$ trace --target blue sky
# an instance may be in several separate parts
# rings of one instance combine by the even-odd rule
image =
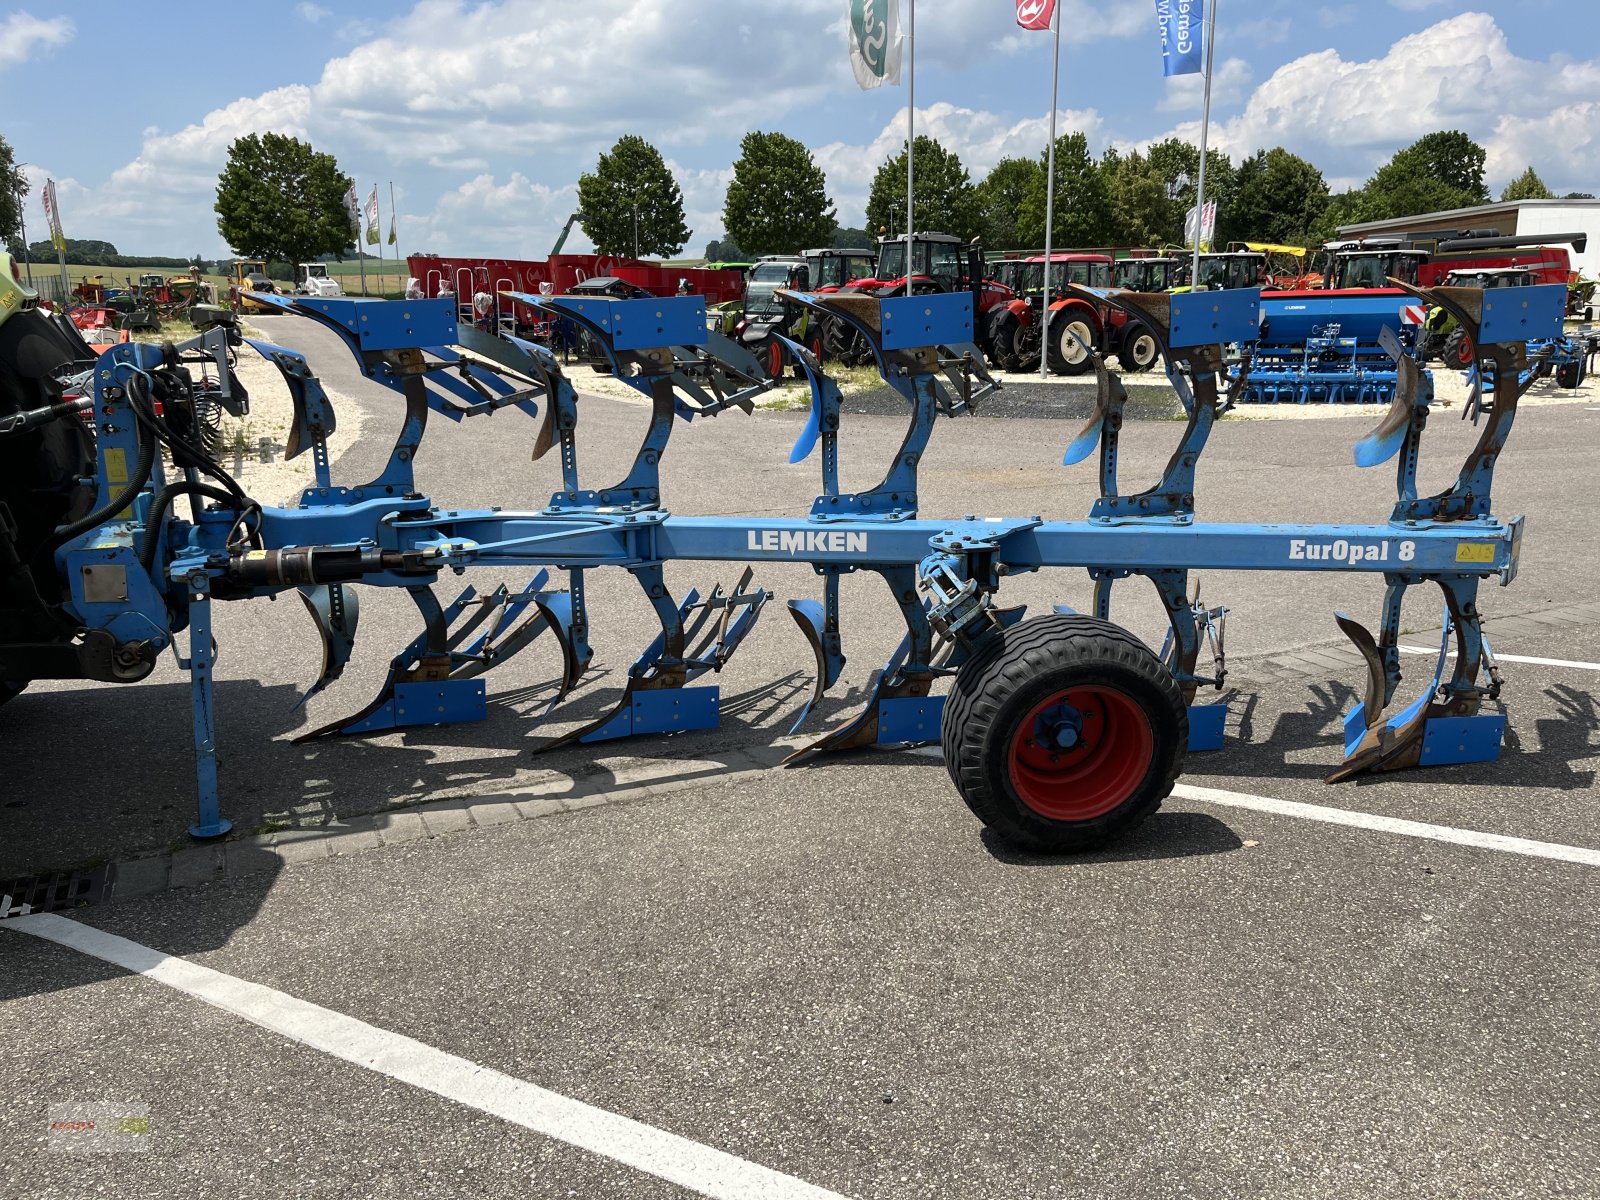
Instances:
[[[416,4],[350,0],[253,4],[152,0],[122,20],[105,4],[0,3],[0,130],[33,175],[56,177],[68,235],[109,239],[126,253],[224,253],[211,208],[216,176],[232,137],[271,129],[310,139],[357,179],[362,196],[379,183],[387,225],[389,180],[396,184],[402,249],[542,257],[575,204],[576,179],[619,134],[636,133],[657,144],[680,179],[696,252],[721,233],[720,204],[740,137],[750,129],[782,130],[808,143],[825,169],[843,223],[860,224],[871,175],[903,136],[906,88],[857,89],[844,50],[845,0],[424,0]],[[1600,1],[1504,0],[1468,5],[1440,0],[1220,0],[1212,141],[1237,157],[1279,143],[1316,161],[1336,187],[1357,183],[1396,148],[1435,128],[1463,128],[1488,147],[1491,188],[1533,164],[1555,190],[1600,192]],[[1048,101],[1050,36],[1015,29],[1013,0],[920,0],[918,12],[917,123],[960,152],[976,179],[1001,156],[1042,151]],[[1095,149],[1198,134],[1199,77],[1163,81],[1152,0],[1064,0],[1061,128],[1084,130]],[[30,236],[43,215],[30,197]]]

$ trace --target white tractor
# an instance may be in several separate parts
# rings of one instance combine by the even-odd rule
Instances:
[[[338,297],[344,294],[338,281],[330,276],[325,262],[299,263],[301,275],[296,289],[300,294],[323,297]]]

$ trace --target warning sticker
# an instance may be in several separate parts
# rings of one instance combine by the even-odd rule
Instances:
[[[1483,543],[1463,543],[1458,545],[1456,549],[1455,561],[1459,563],[1492,563],[1495,558],[1495,543],[1491,542]]]

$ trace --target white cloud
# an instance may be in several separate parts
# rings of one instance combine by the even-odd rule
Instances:
[[[302,0],[302,2],[296,5],[295,12],[305,21],[312,24],[317,24],[333,14],[331,10],[308,0]]]
[[[1235,57],[1226,59],[1221,65],[1215,68],[1212,89],[1212,101],[1214,108],[1237,104],[1242,100],[1252,79],[1252,70],[1245,60]],[[1204,75],[1197,73],[1165,77],[1166,93],[1156,107],[1158,111],[1187,111],[1198,112],[1202,109],[1204,94]]]
[[[72,39],[75,29],[73,21],[64,15],[43,20],[21,10],[0,20],[0,70],[25,62],[31,57],[63,46]]]
[[[1533,162],[1554,190],[1590,190],[1600,147],[1593,116],[1600,103],[1600,58],[1579,61],[1561,53],[1543,61],[1516,56],[1495,19],[1484,13],[1465,13],[1397,40],[1382,58],[1350,62],[1331,49],[1307,54],[1280,67],[1252,93],[1240,114],[1212,126],[1212,144],[1237,157],[1280,144],[1316,162],[1331,179],[1363,179],[1396,149],[1439,129],[1462,129],[1487,147],[1487,179],[1495,188]],[[1198,138],[1198,120],[1172,130],[1177,137]]]

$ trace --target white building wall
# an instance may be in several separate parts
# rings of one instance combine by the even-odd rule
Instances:
[[[1600,201],[1571,201],[1563,203],[1539,203],[1519,206],[1517,226],[1518,236],[1562,233],[1583,231],[1589,234],[1589,243],[1583,254],[1576,254],[1568,247],[1574,266],[1590,278],[1600,277]]]

